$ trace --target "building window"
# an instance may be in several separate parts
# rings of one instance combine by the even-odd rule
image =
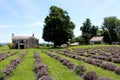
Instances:
[[[19,40],[16,40],[17,43],[19,43]]]
[[[25,40],[22,40],[19,42],[24,43],[25,43]]]

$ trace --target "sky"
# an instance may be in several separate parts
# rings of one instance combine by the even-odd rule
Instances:
[[[47,15],[49,15],[49,11],[50,6],[54,6],[52,5],[59,7],[68,12],[68,14],[71,18],[71,21],[76,25],[74,30],[74,34],[76,37],[80,35],[81,35],[80,27],[81,27],[86,18],[90,18],[92,24],[93,24],[100,27],[102,25],[104,17],[115,16],[118,18],[120,18],[120,0],[0,0],[0,43],[9,42],[11,42],[11,37],[12,33],[17,36],[21,35],[30,36],[33,34],[34,34],[36,38],[38,38],[40,43],[46,42],[42,39],[43,28],[44,26],[44,21]]]

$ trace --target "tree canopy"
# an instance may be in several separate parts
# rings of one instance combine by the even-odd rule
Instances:
[[[84,21],[83,26],[80,27],[80,29],[82,32],[82,37],[84,38],[85,44],[89,44],[89,42],[90,38],[97,35],[97,33],[98,27],[91,24],[91,21],[88,17],[85,22]]]
[[[45,41],[54,43],[54,47],[59,46],[62,44],[64,44],[68,42],[70,38],[71,39],[73,36],[73,30],[75,27],[74,23],[71,21],[70,22],[70,18],[67,12],[60,8],[55,6],[51,6],[50,9],[49,15],[45,18],[45,24],[43,29],[43,33],[42,37]]]
[[[99,30],[97,26],[92,25],[90,20],[88,17],[86,20],[83,24],[84,25],[80,27],[80,29],[82,32],[82,37],[84,38],[85,44],[89,44],[89,41],[91,37],[96,36],[104,36],[104,42],[107,43],[111,44],[113,42],[120,42],[120,19],[118,19],[118,18],[114,16],[109,16],[111,17],[105,17],[103,23],[101,27],[102,30]]]
[[[104,38],[108,38],[106,39],[104,39],[107,43],[116,42],[120,41],[119,40],[119,36],[118,36],[120,32],[120,21],[117,17],[111,16],[109,17],[105,17],[104,20],[102,27],[103,31]]]

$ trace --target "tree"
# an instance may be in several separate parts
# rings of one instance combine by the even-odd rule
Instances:
[[[1,47],[4,45],[0,44],[0,48]]]
[[[102,34],[104,37],[104,42],[110,44],[111,44],[111,38],[110,34],[107,30],[103,30],[103,34]]]
[[[91,27],[90,31],[91,37],[92,37],[97,35],[98,27],[94,25],[92,26]]]
[[[72,37],[72,40],[71,38],[69,42],[72,43],[77,42],[77,37]]]
[[[11,49],[13,49],[13,44],[12,43],[8,43],[8,47]]]
[[[103,36],[103,30],[99,30],[101,29],[97,30],[97,32],[96,36]]]
[[[81,35],[77,37],[73,37],[70,41],[70,43],[79,42],[81,45],[86,43],[85,42],[85,41],[82,35]]]
[[[91,22],[89,18],[87,18],[85,22],[84,22],[82,27],[80,27],[80,29],[82,32],[82,37],[84,38],[85,42],[85,44],[89,44],[89,42],[90,38],[97,35],[97,33],[98,27],[93,25],[91,25]]]
[[[81,45],[86,43],[85,42],[85,41],[83,37],[82,36],[78,36],[77,39],[78,41]]]
[[[109,17],[105,17],[104,20],[102,28],[104,32],[105,30],[105,34],[107,31],[107,35],[108,33],[111,38],[111,42],[117,42],[118,40],[118,36],[120,24],[120,20],[117,18],[113,16]],[[104,36],[106,39],[105,35]]]
[[[90,35],[90,31],[91,23],[90,19],[86,19],[86,20],[83,24],[83,26],[79,29],[82,30],[82,35],[84,39],[86,44],[89,44]]]
[[[48,42],[52,42],[54,43],[54,47],[59,46],[62,44],[64,44],[68,42],[70,38],[71,39],[73,36],[73,30],[75,27],[74,23],[71,21],[70,22],[70,18],[67,12],[60,8],[55,6],[51,6],[50,8],[50,12],[49,14],[45,19],[45,25],[44,25],[42,38],[46,41]]]

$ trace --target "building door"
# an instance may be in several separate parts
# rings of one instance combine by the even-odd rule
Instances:
[[[25,45],[18,45],[18,49],[24,49],[25,47]]]

